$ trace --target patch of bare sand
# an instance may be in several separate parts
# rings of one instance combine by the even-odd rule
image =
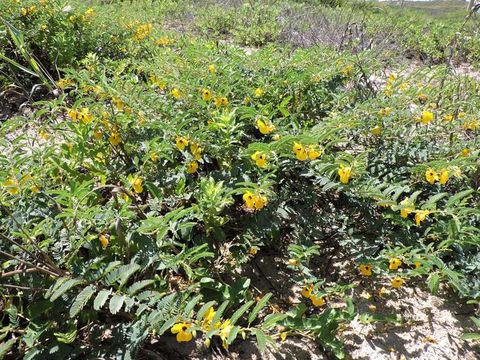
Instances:
[[[381,297],[378,293],[369,292],[369,288],[363,284],[356,289],[357,293],[363,289],[363,296],[357,297],[357,305],[360,313],[369,313],[373,316],[399,316],[399,323],[381,321],[370,323],[363,321],[358,317],[352,321],[343,334],[347,352],[352,359],[365,360],[369,359],[388,360],[394,359],[443,360],[474,360],[480,358],[480,346],[462,340],[460,335],[470,330],[472,325],[469,316],[473,316],[473,308],[467,305],[452,292],[446,289],[437,295],[433,295],[424,289],[422,284],[412,284],[398,290],[390,291]],[[373,305],[377,309],[369,309]],[[368,294],[373,296],[368,299]]]
[[[473,315],[474,309],[450,290],[444,289],[437,295],[432,295],[425,287],[424,280],[412,281],[401,289],[393,290],[388,283],[378,283],[374,278],[360,279],[351,264],[333,260],[327,278],[344,278],[346,282],[352,281],[357,285],[350,294],[356,308],[360,315],[341,329],[339,336],[345,343],[347,359],[370,360],[398,360],[402,359],[435,360],[471,360],[480,359],[480,344],[466,342],[460,338],[463,333],[473,330],[469,317]],[[260,353],[253,339],[235,341],[227,351],[223,349],[219,340],[214,338],[210,347],[206,348],[200,339],[195,342],[178,344],[171,333],[159,338],[152,339],[142,352],[140,359],[241,359],[326,360],[331,358],[317,342],[308,338],[289,336],[285,342],[277,341],[276,345],[264,354]],[[281,256],[272,254],[260,254],[253,260],[244,266],[241,274],[252,278],[252,287],[263,293],[272,292],[277,306],[284,309],[300,301],[299,288],[291,281],[293,273],[286,265],[287,259]],[[368,316],[376,317],[378,321],[368,321]],[[380,296],[379,291],[383,286],[387,290]],[[330,306],[342,305],[331,303]]]

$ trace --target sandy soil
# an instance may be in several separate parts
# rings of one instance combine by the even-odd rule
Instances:
[[[407,359],[430,360],[473,360],[480,359],[480,343],[467,342],[460,339],[461,334],[472,330],[472,324],[469,317],[474,315],[474,308],[466,303],[447,288],[442,288],[438,295],[433,295],[427,290],[423,280],[412,282],[398,290],[392,291],[387,283],[379,283],[372,279],[361,279],[348,267],[337,263],[332,265],[331,277],[344,276],[348,278],[356,277],[355,286],[350,295],[360,315],[340,330],[339,337],[343,339],[348,359],[371,360],[394,360]],[[263,354],[260,353],[253,340],[239,340],[233,343],[228,352],[223,349],[220,342],[212,341],[210,348],[206,348],[200,340],[186,344],[178,344],[172,335],[167,334],[163,337],[152,339],[142,352],[140,359],[207,359],[211,360],[224,359],[278,359],[325,360],[334,358],[322,349],[321,345],[310,339],[299,337],[289,337],[283,342],[277,342],[276,347]],[[287,259],[274,255],[260,255],[244,267],[243,274],[252,278],[252,286],[262,292],[273,292],[280,308],[300,301],[299,290],[289,282],[291,275],[285,265]],[[383,286],[388,290],[380,296],[379,291]],[[341,306],[341,304],[332,304],[329,306]]]

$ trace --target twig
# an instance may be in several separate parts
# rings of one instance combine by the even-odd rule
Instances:
[[[0,278],[3,278],[16,275],[18,274],[27,273],[43,271],[39,268],[29,268],[27,269],[19,269],[7,272],[4,272],[0,273]]]
[[[3,206],[4,209],[12,219],[13,221],[17,226],[20,231],[27,237],[30,242],[37,250],[39,252],[46,262],[41,261],[46,266],[53,270],[54,271],[58,274],[63,275],[64,272],[59,268],[58,268],[50,257],[36,244],[35,239],[30,236],[21,225],[15,217],[8,208],[4,207]]]
[[[0,254],[1,254],[10,258],[18,261],[22,263],[23,264],[28,265],[37,269],[40,271],[56,277],[60,276],[56,273],[52,272],[52,271],[38,266],[30,262],[19,258],[14,256],[14,255],[8,253],[1,250],[0,249]]]
[[[0,287],[11,288],[23,290],[38,291],[46,291],[49,289],[43,288],[37,288],[21,286],[8,284],[4,284],[0,283]]]

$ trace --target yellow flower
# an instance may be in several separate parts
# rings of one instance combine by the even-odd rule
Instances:
[[[466,114],[466,113],[462,111],[458,113],[458,118],[461,119],[465,118]]]
[[[378,115],[382,117],[383,117],[387,116],[391,114],[392,110],[390,107],[385,107],[387,108],[384,108],[380,110],[379,109]]]
[[[426,218],[430,213],[430,211],[426,210],[417,210],[415,216],[416,225],[418,226],[422,223],[421,222],[425,220]]]
[[[400,202],[400,205],[404,206],[404,208],[400,209],[400,213],[401,217],[405,218],[409,217],[407,216],[414,211],[414,205],[408,200],[410,199],[405,199]]]
[[[11,178],[2,183],[2,186],[5,187],[7,192],[11,195],[15,195],[19,193],[19,187],[18,183],[16,179]]]
[[[137,177],[135,178],[134,178],[132,182],[132,186],[135,192],[135,193],[139,194],[143,192],[142,182],[143,182],[142,178]]]
[[[68,113],[68,115],[73,121],[77,121],[77,115],[78,115],[76,110],[72,109],[69,109],[67,113]]]
[[[76,84],[75,83],[75,81],[71,79],[66,79],[62,78],[57,81],[57,86],[62,89],[64,89],[68,86]]]
[[[177,137],[176,140],[176,147],[181,151],[183,151],[188,145],[189,142],[188,141],[185,137]]]
[[[396,258],[391,258],[389,261],[389,269],[392,270],[397,270],[399,266],[403,265],[402,264],[402,261],[400,259]]]
[[[229,102],[227,98],[225,97],[218,97],[216,98],[215,99],[215,106],[218,107],[223,106],[227,106]]]
[[[39,133],[40,138],[41,138],[46,141],[47,140],[51,137],[50,136],[46,131],[42,129]]]
[[[323,149],[317,149],[317,146],[313,145],[309,145],[306,150],[307,152],[308,157],[310,160],[314,160],[321,156],[323,153]]]
[[[303,145],[299,143],[295,142],[292,148],[292,149],[295,154],[297,159],[301,161],[303,161],[307,160],[308,156],[307,152]]]
[[[268,202],[267,197],[263,195],[257,195],[255,201],[255,205],[254,205],[256,210],[259,210],[266,206],[266,205]]]
[[[399,91],[403,92],[404,91],[408,89],[409,85],[409,83],[408,82],[405,82],[401,83],[399,87]]]
[[[252,160],[254,160],[257,166],[261,168],[263,168],[266,166],[267,160],[265,153],[258,151],[255,152],[255,153],[251,155]]]
[[[255,196],[252,192],[248,191],[244,193],[242,198],[243,198],[244,201],[246,206],[251,209],[254,209],[255,207]]]
[[[380,126],[378,125],[376,125],[373,129],[372,127],[371,133],[376,136],[379,136],[380,135],[382,130]]]
[[[478,128],[479,124],[477,120],[473,120],[471,121],[466,122],[463,124],[463,128],[466,130],[474,131]]]
[[[446,169],[442,169],[440,173],[440,177],[439,180],[440,184],[445,185],[447,182],[449,178],[449,171]]]
[[[94,134],[93,134],[95,139],[98,140],[100,140],[102,138],[103,134],[103,133],[100,129],[96,129],[94,132]]]
[[[287,334],[288,336],[287,332],[281,332],[280,334],[280,338],[282,342],[286,340],[287,338]]]
[[[421,115],[420,120],[423,124],[427,124],[431,123],[434,119],[434,115],[432,112],[428,111],[423,111]]]
[[[324,297],[320,297],[315,295],[311,295],[310,299],[315,307],[319,307],[325,304],[326,303]]]
[[[205,101],[209,101],[211,99],[212,95],[210,91],[211,90],[205,89],[203,89],[202,92],[202,99]]]
[[[230,334],[234,327],[230,322],[230,320],[228,319],[224,321],[220,327],[220,333],[219,335],[222,340],[222,346],[226,349],[228,348],[227,339],[229,338]]]
[[[188,323],[182,322],[183,323],[178,323],[174,325],[171,329],[172,334],[177,334],[176,337],[177,342],[188,342],[192,340],[193,336],[192,332],[188,332],[188,329],[192,327],[193,325]]]
[[[353,169],[349,166],[340,165],[340,167],[338,171],[338,173],[340,177],[340,182],[344,184],[348,184],[351,174],[352,170]]]
[[[379,291],[379,296],[382,297],[385,295],[389,293],[389,292],[386,288],[382,286],[382,287]]]
[[[113,146],[116,146],[120,144],[122,140],[121,136],[118,132],[114,131],[110,134],[109,141]]]
[[[99,237],[99,241],[100,241],[102,246],[104,249],[107,248],[108,244],[109,244],[109,240],[107,236],[103,234],[100,234]]]
[[[171,39],[167,36],[163,36],[155,41],[155,44],[158,46],[167,46],[173,44],[173,40]]]
[[[133,36],[136,41],[140,41],[144,39],[148,36],[149,36],[151,32],[153,27],[152,24],[148,23],[150,24],[146,24],[138,26],[135,31],[134,36]]]
[[[372,265],[368,264],[360,264],[359,266],[359,270],[363,276],[371,276],[372,274]]]
[[[400,288],[405,282],[405,280],[399,277],[396,277],[391,280],[391,284],[393,288]]]
[[[274,131],[275,131],[275,126],[269,121],[264,121],[260,119],[257,119],[256,124],[257,129],[264,135],[268,134]]]
[[[471,150],[467,148],[463,148],[465,149],[462,149],[461,154],[462,156],[466,157],[470,155],[471,151]]]
[[[199,165],[198,165],[197,161],[192,161],[187,164],[187,172],[191,174],[195,173],[198,169]]]
[[[421,263],[420,261],[415,261],[414,264],[416,269],[420,268],[422,264]]]
[[[428,183],[432,184],[433,185],[438,179],[438,175],[434,169],[430,168],[428,169],[427,169],[425,173],[425,177]]]
[[[216,313],[216,312],[213,307],[210,307],[205,314],[202,323],[202,329],[208,332],[209,331],[212,329],[211,324]],[[217,329],[220,325],[220,323],[215,324],[215,326]]]
[[[122,99],[121,99],[117,97],[112,97],[112,102],[115,107],[118,111],[123,111],[125,104]]]
[[[355,67],[351,64],[349,64],[342,68],[341,72],[344,76],[348,76],[352,75],[354,68]]]
[[[299,266],[300,265],[300,261],[297,259],[291,258],[293,259],[289,259],[288,261],[288,265],[295,267]]]
[[[423,93],[422,93],[418,95],[418,100],[423,103],[427,101],[428,97],[428,95]]]
[[[166,82],[164,81],[160,78],[155,75],[151,75],[149,78],[152,86],[156,86],[157,87],[161,90],[164,90],[166,87]]]
[[[259,98],[264,94],[264,90],[261,88],[257,88],[255,91],[255,97]]]
[[[446,122],[449,122],[453,120],[453,115],[449,114],[447,114],[443,116],[443,120]]]
[[[88,8],[85,13],[86,16],[89,17],[93,16],[94,15],[94,11],[93,8]]]
[[[308,286],[303,287],[302,292],[301,290],[301,295],[306,298],[310,298],[311,296],[312,290],[313,292],[314,286],[312,285]]]
[[[181,97],[181,93],[179,89],[177,88],[173,88],[170,93],[175,99],[179,99]]]
[[[256,247],[251,247],[248,252],[249,252],[250,255],[255,256],[258,252],[258,248]]]
[[[156,162],[158,161],[158,157],[159,158],[157,153],[153,152],[150,156],[151,161]]]
[[[77,113],[77,117],[82,123],[86,124],[90,123],[93,119],[93,115],[90,112],[89,108],[83,108]]]
[[[210,64],[208,67],[208,71],[212,74],[216,74],[216,66],[214,64]]]
[[[250,191],[246,191],[243,195],[242,199],[244,200],[245,204],[246,207],[251,209],[258,210],[264,207],[268,202],[267,197],[263,195],[257,194],[255,194]]]
[[[196,160],[200,160],[201,158],[202,150],[203,152],[202,148],[200,148],[198,144],[194,142],[192,142],[190,146],[190,148],[191,152],[195,159]]]

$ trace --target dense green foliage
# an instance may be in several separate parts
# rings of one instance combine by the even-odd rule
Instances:
[[[225,2],[164,1],[160,7],[150,1],[97,3],[88,9],[80,2],[0,0],[1,74],[4,84],[14,83],[19,94],[42,82],[42,98],[30,99],[28,110],[11,117],[0,125],[0,255],[2,259],[0,357],[10,351],[27,359],[123,356],[134,358],[146,339],[175,332],[178,340],[191,341],[192,336],[224,348],[245,337],[255,338],[261,350],[286,336],[312,334],[322,347],[339,358],[345,357],[338,328],[359,315],[349,291],[361,280],[370,282],[373,290],[382,292],[385,286],[401,293],[403,284],[426,283],[433,293],[443,284],[456,290],[462,298],[480,298],[480,242],[479,83],[474,77],[457,75],[451,65],[463,61],[478,62],[479,38],[471,33],[475,19],[442,22],[423,14],[428,23],[415,16],[376,4],[341,1]],[[274,289],[263,291],[244,272],[265,254],[278,254],[289,282],[299,291],[294,302]],[[405,71],[395,63],[411,55],[433,66]],[[322,39],[317,36],[322,29],[341,36]],[[324,21],[314,23],[308,14],[321,14]],[[287,36],[302,31],[304,35],[290,43]],[[333,260],[344,259],[334,268]]]

